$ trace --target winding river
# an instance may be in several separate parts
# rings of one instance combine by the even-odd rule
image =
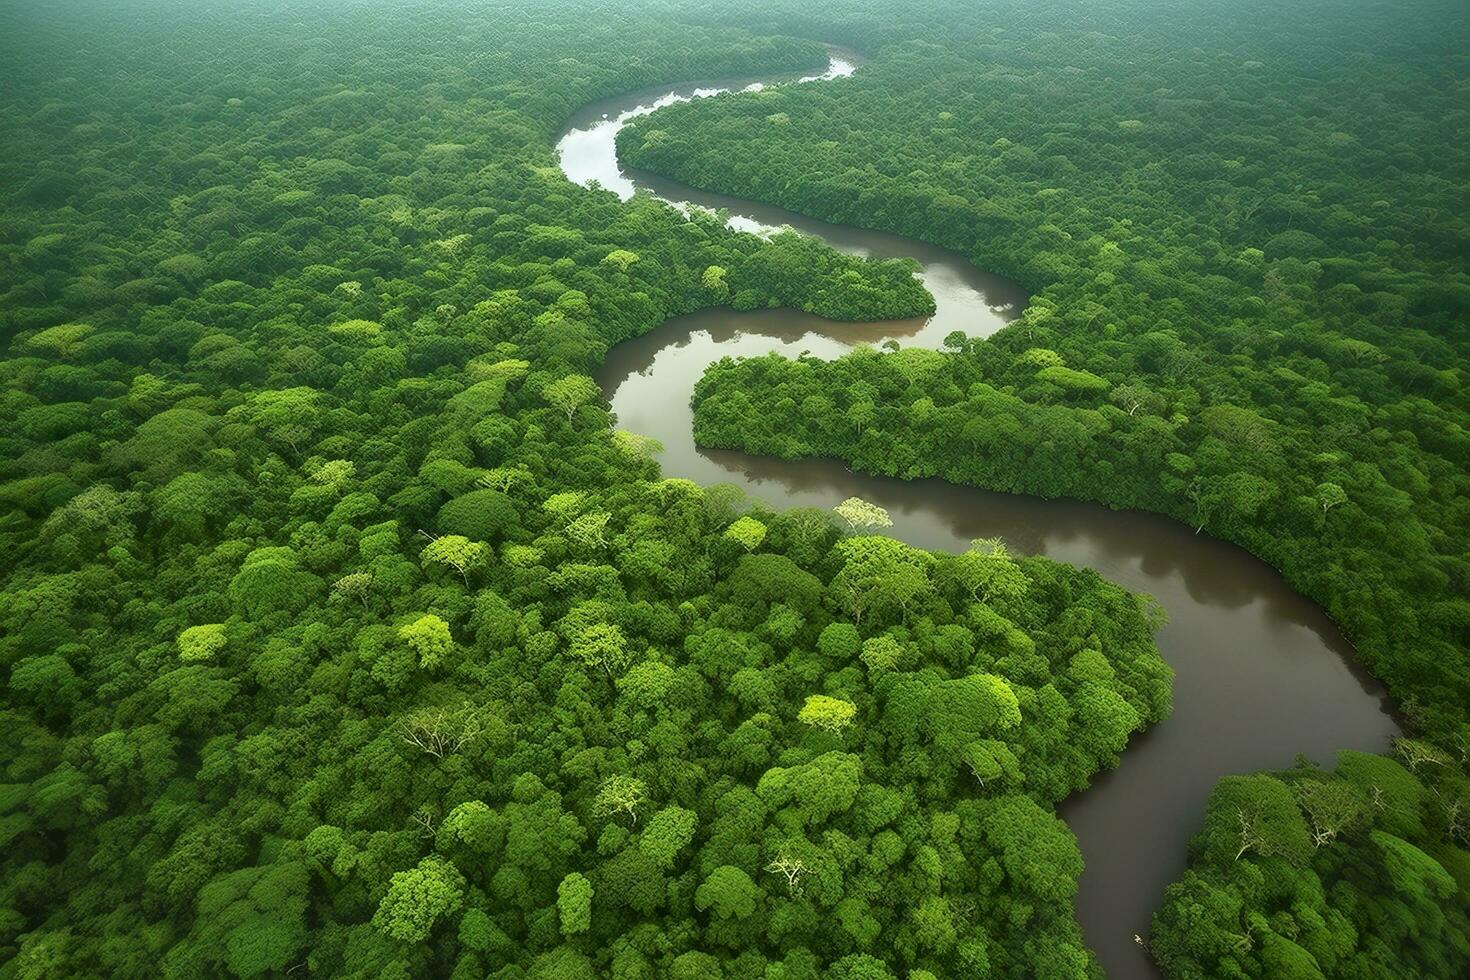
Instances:
[[[1289,766],[1299,753],[1328,764],[1338,748],[1381,751],[1397,729],[1380,686],[1357,667],[1351,647],[1319,607],[1290,589],[1273,569],[1235,546],[1203,536],[1166,518],[1087,504],[991,493],[934,480],[907,481],[854,474],[838,461],[785,461],[695,447],[689,396],[706,366],[722,357],[765,354],[837,356],[857,344],[887,341],[936,348],[951,330],[988,337],[1023,309],[1028,297],[1017,285],[975,268],[961,255],[898,236],[820,222],[782,209],[707,193],[618,165],[614,136],[627,121],[672,103],[770,84],[828,81],[850,75],[862,62],[855,53],[833,48],[826,72],[767,82],[745,79],[679,85],[638,92],[587,106],[571,119],[557,149],[565,175],[582,185],[594,181],[625,199],[642,189],[683,208],[693,205],[731,211],[731,226],[758,234],[787,225],[856,255],[915,258],[938,307],[930,318],[849,325],[787,310],[740,312],[722,307],[676,318],[613,349],[598,378],[622,427],[661,440],[663,472],[707,484],[728,482],[773,505],[829,507],[857,495],[889,509],[894,535],[921,548],[960,551],[975,537],[999,536],[1016,550],[1092,568],[1117,584],[1156,596],[1171,616],[1156,641],[1176,673],[1173,716],[1129,744],[1120,765],[1062,804],[1059,811],[1078,838],[1086,863],[1075,908],[1086,937],[1112,978],[1152,977],[1157,971],[1133,936],[1145,935],[1164,888],[1185,866],[1187,838],[1198,828],[1208,792],[1223,775]]]

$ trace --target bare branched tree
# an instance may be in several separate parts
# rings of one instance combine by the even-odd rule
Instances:
[[[410,819],[418,827],[421,834],[426,837],[434,837],[437,833],[439,822],[438,810],[428,803],[417,809]]]
[[[398,726],[399,735],[407,743],[438,759],[457,753],[483,733],[483,721],[479,709],[468,702],[455,707],[436,707],[421,709],[401,720]]]
[[[801,893],[801,879],[810,873],[810,868],[803,860],[783,850],[765,869],[769,872],[780,874],[786,878],[788,885],[788,893],[793,896]]]

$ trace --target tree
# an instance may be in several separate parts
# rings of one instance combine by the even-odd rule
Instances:
[[[1120,385],[1113,388],[1110,394],[1110,399],[1131,417],[1135,415],[1140,409],[1153,408],[1159,404],[1158,396],[1146,388],[1140,385]]]
[[[532,475],[527,467],[523,464],[517,464],[510,466],[505,466],[492,468],[485,474],[478,478],[477,482],[482,488],[493,489],[503,494],[508,493],[511,488],[517,484],[530,480]]]
[[[605,512],[589,512],[572,519],[563,530],[569,538],[586,548],[601,548],[606,546],[605,529],[612,516]]]
[[[229,593],[240,613],[254,619],[264,619],[276,614],[295,613],[306,606],[322,583],[313,575],[302,570],[296,553],[290,547],[269,546],[254,548],[244,559],[239,571],[230,582]]]
[[[398,635],[405,645],[417,655],[422,669],[432,669],[440,665],[454,650],[454,641],[447,623],[435,614],[425,614],[399,628]]]
[[[1017,893],[1045,901],[1070,901],[1075,893],[1082,866],[1082,858],[1074,837],[1059,819],[1027,796],[1007,795],[984,801],[981,822],[982,832]]]
[[[975,673],[943,682],[935,688],[929,714],[929,726],[938,744],[956,752],[975,738],[989,736],[1017,728],[1023,722],[1020,704],[1014,689],[1003,676],[986,673]]]
[[[1360,792],[1347,781],[1336,779],[1302,781],[1295,788],[1299,804],[1309,820],[1314,849],[1332,841],[1358,821],[1365,809],[1365,802]]]
[[[870,673],[893,669],[900,663],[904,652],[903,647],[891,636],[886,634],[863,641],[860,658]]]
[[[856,712],[856,706],[851,702],[824,695],[812,695],[807,697],[797,716],[800,722],[837,734],[853,722]]]
[[[224,624],[209,624],[190,627],[181,632],[177,640],[180,660],[186,662],[203,662],[212,660],[225,648],[227,641]]]
[[[521,523],[514,502],[504,493],[496,489],[480,488],[457,496],[443,504],[436,515],[436,528],[441,534],[462,536],[472,541],[493,541]]]
[[[332,335],[359,344],[366,345],[380,342],[382,335],[382,326],[379,322],[363,319],[350,319],[331,325],[328,329]],[[362,287],[360,283],[352,282],[345,282],[336,287],[350,296],[360,295]]]
[[[67,359],[75,353],[86,339],[95,333],[96,327],[85,323],[65,323],[42,330],[31,336],[24,346],[30,350],[46,353],[60,359]]]
[[[483,733],[484,727],[481,709],[466,700],[455,706],[438,706],[422,708],[408,715],[399,722],[397,728],[400,738],[408,744],[438,759],[442,759],[459,752]]]
[[[931,896],[924,898],[911,914],[915,928],[916,940],[920,946],[935,954],[942,955],[948,954],[954,947],[957,937],[954,913],[948,900],[940,896]]]
[[[1002,541],[998,538],[974,539],[969,549],[953,559],[952,566],[956,571],[958,580],[973,602],[989,603],[993,600],[1014,601],[1025,594],[1029,586],[1027,578]]]
[[[616,624],[594,623],[579,630],[571,641],[570,650],[571,654],[586,665],[602,668],[608,675],[627,664],[630,654],[623,632]]]
[[[655,438],[626,430],[620,429],[614,432],[612,436],[614,445],[629,458],[639,460],[650,459],[662,451],[664,447],[660,441]]]
[[[853,531],[892,526],[892,522],[886,510],[876,505],[856,497],[849,497],[833,509],[848,525]]]
[[[1291,940],[1272,932],[1267,931],[1262,938],[1259,955],[1263,971],[1262,975],[1283,980],[1325,980],[1326,975],[1310,952]]]
[[[753,914],[764,894],[743,869],[729,865],[723,865],[716,868],[708,875],[695,892],[695,905],[701,911],[709,910],[717,918],[745,918]]]
[[[554,517],[564,526],[572,521],[586,507],[586,494],[579,491],[564,491],[549,496],[543,503],[543,509]]]
[[[1223,867],[1252,853],[1265,857],[1280,857],[1300,866],[1308,861],[1313,850],[1311,836],[1298,806],[1297,799],[1284,783],[1269,775],[1260,774],[1249,776],[1228,776],[1219,782],[1212,793],[1206,809],[1205,828],[1201,831],[1199,842],[1213,863]]]
[[[843,599],[856,621],[861,622],[863,613],[871,608],[898,607],[905,619],[914,601],[931,590],[928,568],[934,561],[933,557],[892,538],[875,536],[856,536],[839,541],[835,549],[845,560],[841,570],[833,580],[832,587]]]
[[[811,869],[807,863],[789,850],[781,850],[770,863],[765,866],[766,871],[780,875],[785,878],[788,886],[788,894],[794,896],[800,894],[802,879],[809,874]]]
[[[1331,508],[1348,502],[1348,496],[1340,485],[1328,481],[1317,485],[1314,494],[1315,499],[1321,507],[1324,519]]]
[[[439,564],[451,568],[460,574],[467,586],[470,571],[484,566],[487,562],[489,550],[487,545],[482,542],[472,541],[461,535],[448,534],[435,538],[423,548],[420,554],[421,561],[431,564]]]
[[[1422,849],[1395,835],[1379,830],[1372,830],[1368,836],[1381,853],[1391,887],[1410,901],[1423,907],[1437,904],[1456,892],[1456,881],[1440,863]]]
[[[622,248],[610,252],[602,259],[603,263],[617,268],[619,272],[626,273],[629,267],[639,261],[639,254]]]
[[[848,812],[856,801],[862,784],[863,762],[858,756],[840,751],[831,751],[795,765],[769,768],[759,779],[756,789],[758,795],[776,814],[777,821],[790,832],[819,825],[834,817]]]
[[[962,752],[962,758],[982,788],[996,781],[1009,785],[1020,782],[1023,777],[1019,762],[1009,745],[1002,741],[994,739],[981,739],[967,743]]]
[[[288,860],[257,867],[241,868],[210,880],[198,893],[194,924],[189,939],[232,974],[241,978],[284,974],[309,938],[306,919],[311,881],[304,864]]]
[[[653,708],[662,703],[677,678],[675,670],[667,664],[654,660],[644,660],[634,665],[615,681],[617,689],[635,705],[645,708]]]
[[[106,484],[97,484],[82,491],[54,510],[41,529],[41,539],[56,543],[57,551],[69,558],[80,558],[100,550],[107,545],[130,539],[134,535],[133,519],[144,509],[140,494],[129,492],[121,493]]]
[[[450,863],[437,856],[425,857],[415,868],[394,874],[388,888],[373,917],[373,924],[393,940],[405,943],[419,943],[427,940],[436,923],[461,908],[466,883],[462,874]]]
[[[723,535],[727,539],[734,541],[744,547],[747,552],[753,552],[765,539],[767,532],[766,525],[748,515],[740,518],[726,528]]]
[[[214,521],[230,512],[235,496],[233,484],[202,473],[190,472],[181,474],[150,494],[151,511],[154,518],[172,526],[176,533],[183,537],[202,538]]]
[[[592,901],[594,892],[591,882],[579,872],[570,872],[562,879],[557,889],[557,907],[561,933],[565,936],[570,936],[588,931],[591,924]]]
[[[239,689],[239,683],[218,668],[195,663],[182,666],[161,675],[149,684],[149,690],[162,698],[163,702],[155,713],[155,717],[166,726],[172,729],[206,730],[232,701]]]
[[[711,298],[717,303],[725,302],[729,295],[729,288],[726,278],[728,273],[726,268],[716,265],[709,265],[704,271],[701,277],[702,286]]]
[[[550,383],[543,390],[543,396],[547,402],[565,414],[568,422],[572,421],[577,409],[599,397],[602,391],[590,377],[575,374],[566,376]]]
[[[346,600],[358,599],[365,609],[367,605],[367,598],[370,593],[373,582],[373,576],[371,572],[355,572],[342,576],[333,583],[332,590],[333,594]]]
[[[293,453],[299,453],[301,446],[312,434],[320,417],[319,405],[320,393],[310,387],[301,387],[261,392],[253,398],[250,408],[256,423],[273,438],[290,446]]]
[[[34,704],[47,718],[60,718],[71,710],[81,692],[81,682],[72,666],[63,657],[53,654],[43,654],[25,658],[17,662],[11,670],[7,688],[19,698]]]
[[[594,801],[593,811],[596,816],[605,816],[617,813],[627,814],[631,824],[637,826],[637,809],[646,799],[646,786],[642,780],[626,775],[615,775],[602,782]]]
[[[314,469],[309,475],[313,483],[334,489],[339,490],[350,483],[355,475],[355,466],[351,461],[338,459],[327,461]]]
[[[1393,742],[1394,751],[1404,762],[1411,772],[1418,774],[1421,768],[1427,765],[1446,767],[1452,766],[1453,761],[1451,756],[1430,742],[1421,739],[1407,738],[1396,738]]]
[[[695,812],[676,806],[669,806],[660,811],[649,820],[639,839],[639,848],[662,869],[669,870],[675,864],[678,855],[693,839],[699,818]]]

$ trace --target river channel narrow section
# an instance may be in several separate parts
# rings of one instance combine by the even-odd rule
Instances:
[[[625,199],[642,189],[680,208],[728,209],[732,228],[759,234],[788,226],[855,255],[917,259],[920,278],[936,299],[936,312],[928,319],[848,324],[786,310],[741,312],[721,307],[680,317],[613,349],[598,375],[621,427],[659,439],[664,475],[736,486],[774,506],[830,508],[848,496],[860,496],[889,510],[895,536],[918,547],[959,552],[975,537],[1000,536],[1015,550],[1091,568],[1126,588],[1153,595],[1171,617],[1157,638],[1161,653],[1176,671],[1173,717],[1130,742],[1120,765],[1062,804],[1059,811],[1078,838],[1086,863],[1075,908],[1083,931],[1110,977],[1126,980],[1157,975],[1134,934],[1145,936],[1164,887],[1184,869],[1188,837],[1198,828],[1210,788],[1224,775],[1289,766],[1299,753],[1328,764],[1337,749],[1382,750],[1397,731],[1381,687],[1357,668],[1352,649],[1319,607],[1291,590],[1274,570],[1241,550],[1160,517],[1081,503],[991,493],[932,480],[908,481],[854,474],[838,461],[786,461],[695,447],[689,397],[707,366],[723,357],[767,354],[838,356],[861,343],[937,347],[956,328],[971,336],[989,336],[1024,309],[1027,297],[1017,285],[976,268],[961,255],[898,236],[826,223],[767,205],[711,194],[620,166],[613,141],[623,124],[670,104],[775,84],[832,83],[857,71],[863,60],[852,52],[832,48],[829,68],[820,74],[776,80],[739,79],[686,84],[637,92],[587,106],[572,118],[557,148],[564,173],[580,185],[594,182]]]

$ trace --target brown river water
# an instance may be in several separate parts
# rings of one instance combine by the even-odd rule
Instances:
[[[733,485],[774,506],[830,507],[854,494],[888,509],[894,525],[889,533],[918,547],[961,552],[974,537],[1001,537],[1015,550],[1092,568],[1113,582],[1156,597],[1171,617],[1156,642],[1175,672],[1173,717],[1131,741],[1118,766],[1058,808],[1078,839],[1086,864],[1075,906],[1080,924],[1110,977],[1117,980],[1158,975],[1134,934],[1145,935],[1165,887],[1185,868],[1187,840],[1199,827],[1208,792],[1222,775],[1290,766],[1298,753],[1328,764],[1337,749],[1382,750],[1398,730],[1381,687],[1357,666],[1351,647],[1320,608],[1291,589],[1272,568],[1236,547],[1159,516],[1084,503],[993,493],[932,479],[911,481],[855,474],[836,460],[787,461],[695,447],[692,436],[691,390],[708,365],[725,356],[810,353],[833,358],[861,343],[937,347],[951,330],[987,337],[1021,312],[1028,298],[1016,284],[978,269],[959,254],[894,235],[826,223],[770,206],[708,193],[619,165],[613,139],[625,121],[671,103],[767,84],[839,84],[862,63],[854,53],[833,48],[829,69],[823,74],[764,82],[746,79],[691,83],[637,92],[584,107],[570,121],[557,147],[563,171],[576,183],[596,182],[625,199],[643,189],[681,208],[692,205],[731,211],[731,226],[757,234],[788,225],[848,253],[916,259],[938,309],[927,319],[849,324],[787,310],[741,312],[722,307],[676,318],[613,349],[597,376],[622,428],[657,438],[665,447],[659,458],[666,476]]]

